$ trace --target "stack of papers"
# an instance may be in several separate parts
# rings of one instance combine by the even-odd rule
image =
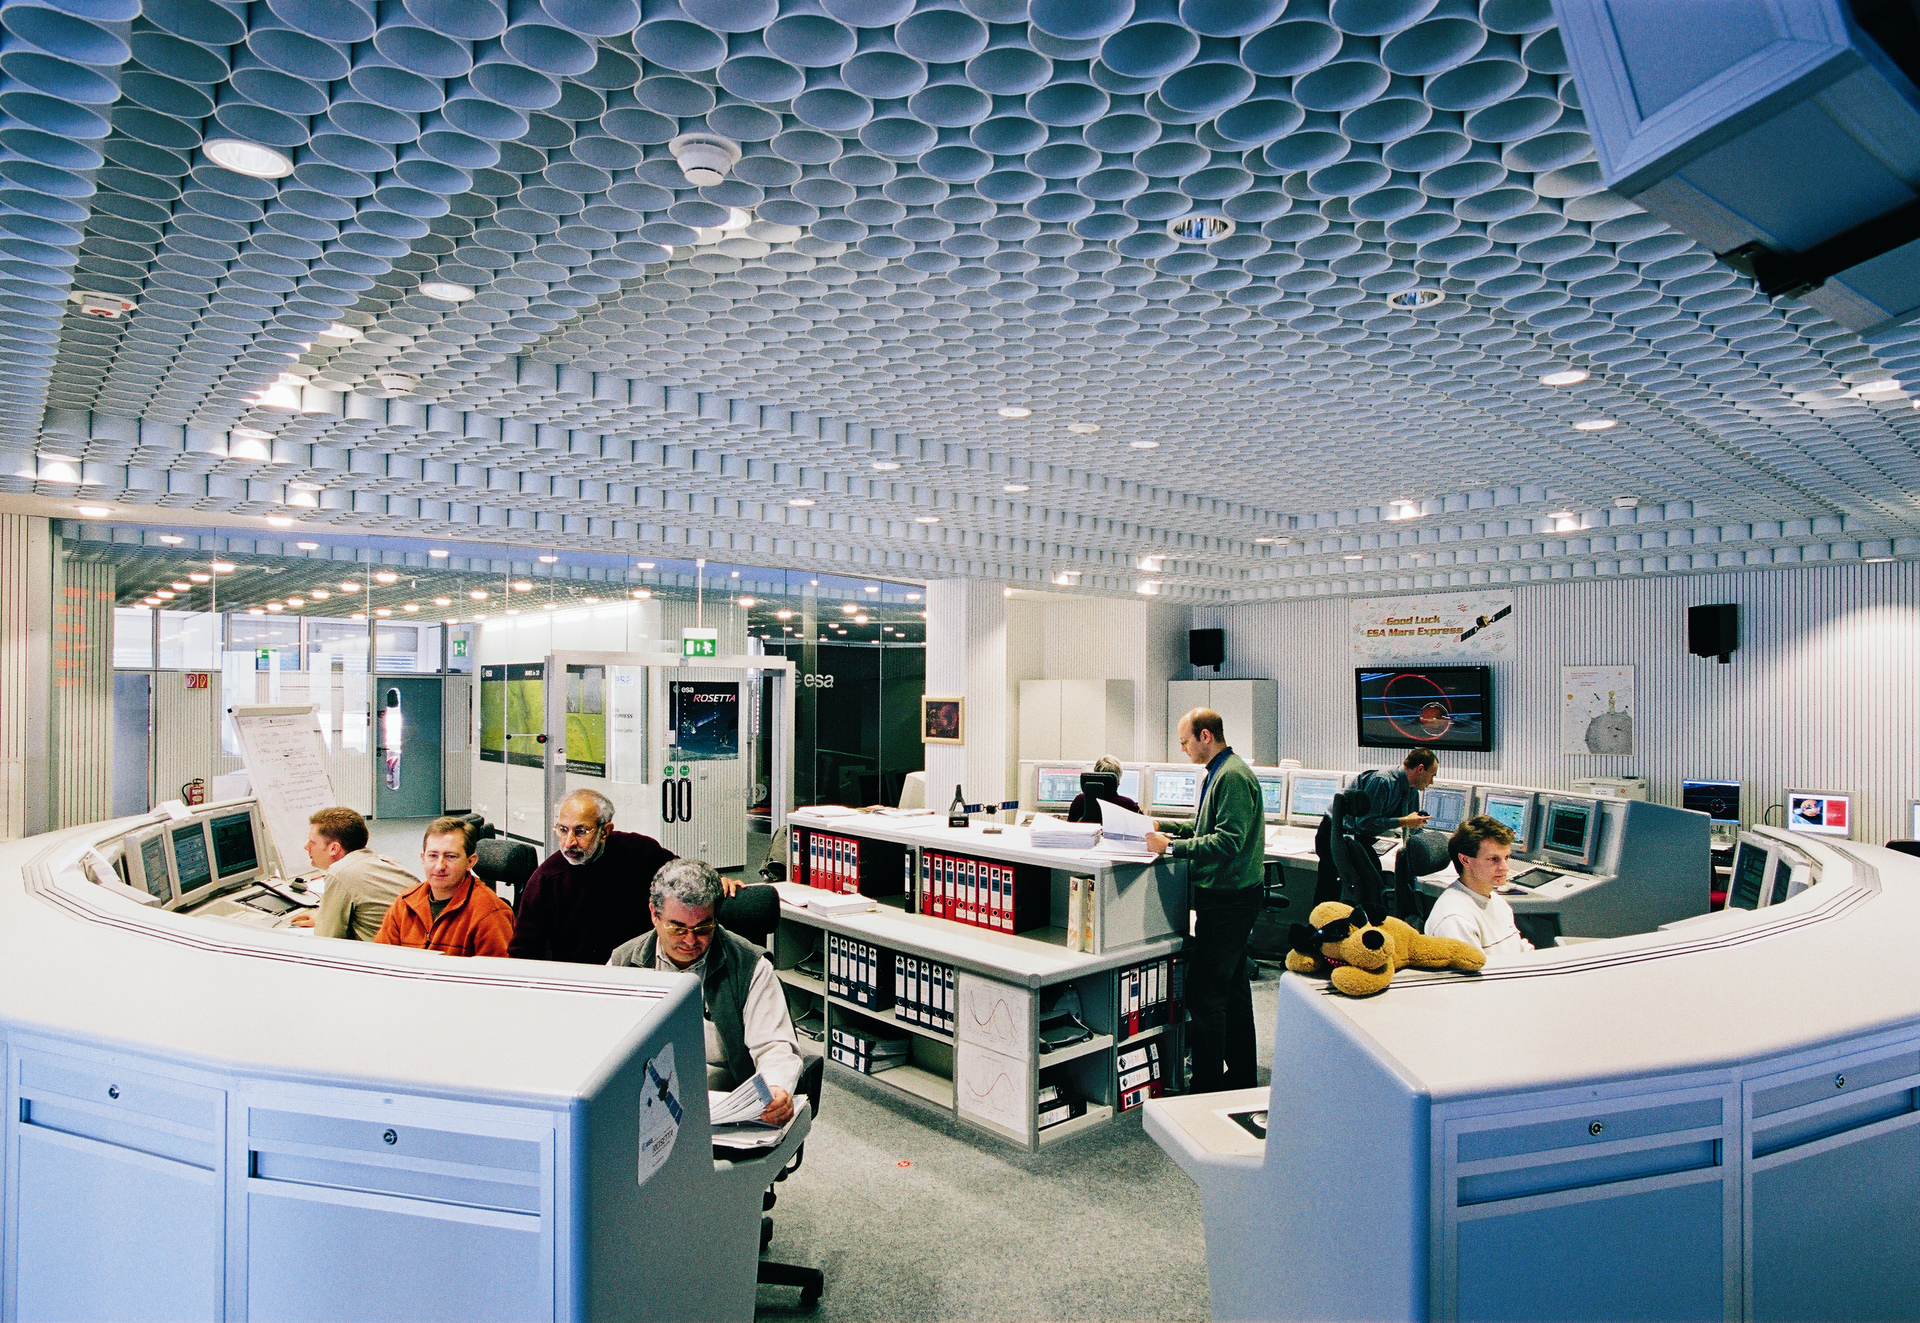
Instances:
[[[1059,848],[1084,851],[1094,846],[1101,839],[1102,827],[1095,823],[1069,823],[1060,818],[1044,815],[1035,818],[1031,828],[1031,845],[1041,848]]]
[[[757,1074],[729,1095],[709,1090],[709,1107],[712,1141],[718,1147],[739,1150],[754,1150],[772,1148],[778,1144],[791,1124],[775,1126],[764,1123],[758,1119],[772,1100],[772,1089],[761,1075]]]
[[[878,907],[872,898],[856,894],[833,893],[822,890],[807,898],[807,906],[811,911],[824,916],[834,916],[874,910]]]
[[[1103,820],[1101,840],[1087,851],[1101,858],[1127,862],[1152,862],[1159,857],[1146,846],[1146,835],[1155,829],[1151,819],[1106,800],[1099,800]]]
[[[882,807],[872,810],[874,816],[892,818],[907,818],[933,816],[936,810],[921,808],[916,809],[889,807]]]
[[[847,818],[861,815],[862,810],[841,805],[817,805],[795,810],[818,818],[831,819]]]

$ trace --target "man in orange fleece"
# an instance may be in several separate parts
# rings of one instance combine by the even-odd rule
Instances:
[[[506,957],[513,930],[513,910],[472,875],[475,856],[472,826],[462,818],[440,817],[428,826],[423,841],[422,863],[426,881],[404,893],[392,904],[376,938],[377,942],[432,950],[451,955]]]

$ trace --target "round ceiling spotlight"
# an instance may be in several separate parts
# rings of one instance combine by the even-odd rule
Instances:
[[[337,340],[350,343],[360,340],[364,334],[360,329],[341,322],[335,322],[319,333],[319,338],[325,340]]]
[[[1030,417],[1033,413],[1033,409],[1023,406],[1002,406],[996,410],[1000,417],[1010,419],[1022,419]]]
[[[1029,485],[1017,483],[1010,483],[1003,486],[1003,492],[1007,494],[1023,494],[1030,491]]]
[[[80,515],[90,518],[101,518],[109,516],[112,512],[110,508],[97,506],[76,506],[76,510]]]
[[[915,522],[924,525],[930,525],[939,523],[941,519],[937,516],[925,515],[916,517]]]
[[[1616,420],[1605,418],[1591,418],[1577,421],[1572,424],[1574,430],[1582,432],[1599,432],[1609,430],[1617,426]]]
[[[551,554],[543,554],[538,557],[538,561],[543,564],[555,564],[559,559],[557,555]]]
[[[1388,295],[1386,301],[1389,307],[1397,311],[1418,311],[1427,309],[1437,305],[1444,301],[1446,295],[1441,290],[1425,287],[1398,291]]]
[[[673,138],[668,144],[668,148],[690,186],[707,187],[721,183],[741,157],[741,147],[729,139],[712,133],[686,133]]]
[[[876,472],[892,472],[900,470],[902,466],[900,462],[887,460],[872,461],[871,468]]]
[[[470,286],[452,281],[431,280],[422,282],[418,287],[419,291],[423,296],[453,303],[460,303],[472,300],[475,296],[475,291]]]
[[[1204,244],[1233,235],[1237,224],[1232,220],[1215,214],[1193,214],[1167,223],[1166,232],[1178,242],[1192,244]]]
[[[1160,442],[1153,440],[1142,439],[1132,441],[1128,443],[1130,448],[1138,450],[1149,450],[1159,448]]]
[[[788,500],[787,504],[792,507],[799,508],[808,508],[813,506],[817,503],[813,499],[804,497],[795,497]]]
[[[1555,387],[1579,384],[1589,379],[1591,374],[1588,370],[1577,368],[1570,368],[1545,374],[1539,377],[1540,384]]]
[[[381,571],[375,573],[373,577],[375,581],[383,585],[389,585],[397,581],[398,576],[395,572],[389,571]]]
[[[479,589],[469,590],[468,596],[471,600],[478,601],[486,600],[490,594],[485,590]]]
[[[1099,432],[1101,428],[1099,424],[1082,422],[1068,424],[1068,431],[1075,434],[1088,435]]]
[[[1548,517],[1552,519],[1573,519],[1577,517],[1576,511],[1570,510],[1559,510],[1549,513]]]
[[[293,173],[294,164],[287,155],[271,147],[235,138],[213,138],[202,142],[203,151],[214,163],[238,174],[261,179],[280,179]]]
[[[297,549],[304,551],[310,551],[317,550],[319,546],[318,542],[305,541],[295,543]]]

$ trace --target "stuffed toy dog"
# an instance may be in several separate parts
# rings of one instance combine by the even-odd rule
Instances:
[[[1386,989],[1399,967],[1477,971],[1486,963],[1484,953],[1467,942],[1423,935],[1398,918],[1388,917],[1378,926],[1369,923],[1366,914],[1344,903],[1331,901],[1314,906],[1307,925],[1294,925],[1286,967],[1297,974],[1330,975],[1334,990],[1351,997],[1370,996]]]

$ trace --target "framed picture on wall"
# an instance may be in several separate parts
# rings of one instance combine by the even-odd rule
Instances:
[[[921,701],[921,738],[923,743],[960,745],[964,743],[964,697],[937,697],[923,695]]]

